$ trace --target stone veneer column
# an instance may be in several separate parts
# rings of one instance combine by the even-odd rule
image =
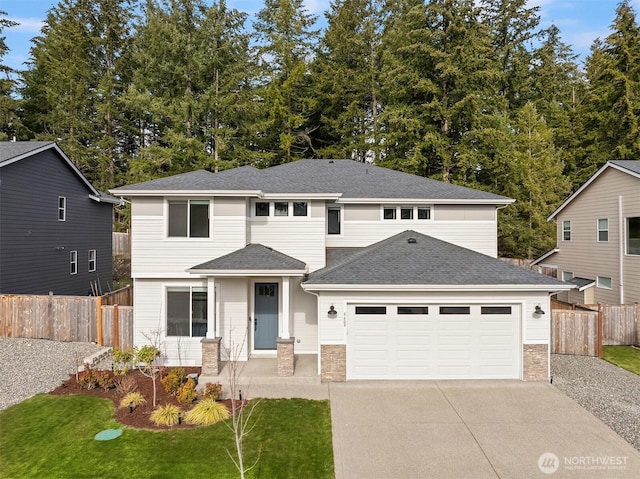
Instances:
[[[294,338],[282,339],[284,338],[278,338],[276,342],[277,344],[277,364],[278,376],[283,377],[293,376],[295,367],[294,362]]]
[[[220,372],[220,351],[221,337],[215,338],[205,338],[201,339],[202,353],[202,367],[201,376],[217,376]]]
[[[550,371],[549,373],[548,350],[548,345],[544,344],[523,344],[523,381],[549,381]]]
[[[346,382],[346,345],[321,345],[321,382]]]

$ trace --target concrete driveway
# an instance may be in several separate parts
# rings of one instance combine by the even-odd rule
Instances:
[[[575,478],[640,478],[640,454],[603,423],[548,383],[528,383],[517,381],[436,381],[368,382],[332,383],[329,388],[331,407],[336,479],[415,478]]]

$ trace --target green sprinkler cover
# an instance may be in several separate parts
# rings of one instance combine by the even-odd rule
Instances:
[[[123,433],[122,429],[109,429],[101,431],[94,436],[94,439],[100,441],[105,441],[117,438],[118,437]]]

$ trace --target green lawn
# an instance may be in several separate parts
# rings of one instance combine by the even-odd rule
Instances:
[[[630,346],[603,346],[603,359],[638,375],[640,375],[640,349],[634,348]]]
[[[82,395],[68,396],[38,395],[0,413],[0,477],[13,479],[43,477],[52,478],[102,478],[106,479],[163,478],[177,479],[208,478],[236,478],[240,476],[225,449],[234,450],[232,431],[224,424],[177,431],[149,431],[126,428],[119,438],[109,441],[94,441],[94,435],[104,429],[123,427],[113,419],[113,407],[111,401]],[[333,478],[334,472],[329,402],[298,399],[275,400],[261,400],[252,415],[257,421],[256,426],[245,439],[245,464],[252,463],[259,456],[258,466],[246,476],[252,478]]]

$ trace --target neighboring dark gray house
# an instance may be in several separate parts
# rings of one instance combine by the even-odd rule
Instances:
[[[84,295],[91,293],[91,283],[100,285],[104,292],[112,283],[112,235],[113,205],[120,201],[96,190],[55,142],[0,142],[0,293],[31,294]]]

